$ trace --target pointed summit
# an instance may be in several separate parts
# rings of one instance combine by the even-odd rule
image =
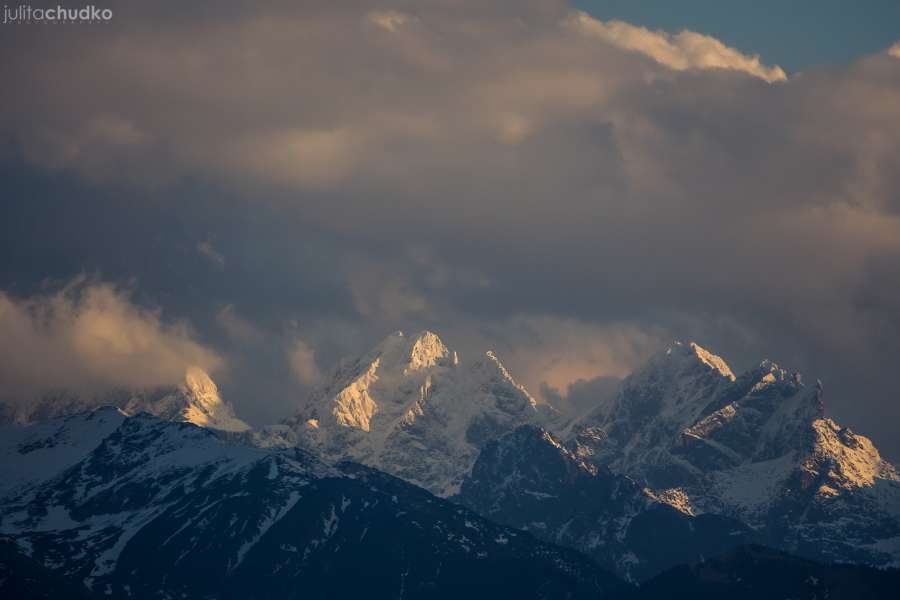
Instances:
[[[23,425],[76,414],[102,407],[115,407],[130,416],[144,411],[165,420],[188,422],[202,427],[237,432],[249,430],[250,426],[236,416],[233,406],[222,398],[216,384],[202,368],[195,366],[188,366],[182,381],[176,384],[136,389],[112,389],[93,395],[64,390],[54,391],[24,405],[5,420]]]
[[[378,359],[383,371],[399,370],[406,374],[418,370],[445,364],[450,362],[450,352],[440,339],[435,333],[425,330],[413,336],[406,336],[403,331],[396,331],[385,338],[371,351],[359,360],[370,364]]]
[[[232,405],[221,398],[218,387],[205,371],[196,366],[187,367],[184,383],[180,386],[178,391],[184,394],[184,404],[175,420],[183,420],[200,426],[227,431],[239,432],[249,430],[250,426],[236,416]]]
[[[683,435],[693,433],[692,429],[706,417],[732,403],[731,395],[743,384],[743,379],[739,382],[723,359],[695,343],[674,342],[671,346],[650,358],[645,365],[623,380],[615,397],[601,404],[592,412],[576,421],[570,429],[576,435],[579,454],[604,465],[610,463],[622,472],[636,475],[653,487],[666,487],[685,465],[658,450],[669,445],[678,445],[692,441]],[[739,390],[738,397],[742,397],[751,390]],[[714,418],[709,424],[718,423]]]
[[[724,377],[733,381],[736,377],[726,362],[719,356],[707,350],[694,342],[683,343],[677,340],[666,350],[658,355],[658,360],[651,359],[650,364],[658,364],[664,360],[668,362],[675,360],[683,367],[700,364]]]
[[[900,473],[880,456],[872,442],[825,417],[821,383],[805,386],[800,374],[783,368],[768,359],[736,379],[722,360],[695,344],[675,344],[623,381],[616,398],[570,426],[566,444],[578,458],[629,477],[652,490],[657,498],[672,498],[696,512],[737,518],[766,535],[774,545],[824,562],[863,560],[879,566],[897,565],[900,524]],[[547,514],[530,515],[530,521],[549,522]]]
[[[411,350],[408,369],[413,370],[430,367],[444,363],[450,354],[447,348],[436,334],[426,330],[419,333],[414,339]]]
[[[178,386],[128,394],[128,399],[120,406],[128,415],[145,412],[167,420],[188,422],[202,427],[227,431],[240,432],[250,429],[249,425],[237,417],[231,404],[221,398],[218,387],[204,370],[196,366],[191,366],[186,369],[184,380]]]
[[[486,369],[495,371],[501,380],[519,391],[521,395],[528,401],[532,407],[536,407],[537,403],[524,386],[517,382],[508,371],[498,358],[494,351],[486,351],[485,356],[488,360],[484,363],[480,363],[476,364],[476,368],[479,366],[484,365]]]
[[[300,443],[334,460],[349,459],[381,469],[424,487],[441,496],[453,493],[474,461],[482,444],[519,425],[533,421],[537,415],[533,398],[512,377],[491,352],[473,363],[461,363],[457,354],[449,350],[434,332],[423,331],[411,337],[398,332],[387,337],[369,353],[338,368],[327,385],[314,393],[287,424],[298,434]]]

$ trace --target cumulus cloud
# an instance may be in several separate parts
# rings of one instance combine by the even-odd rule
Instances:
[[[213,351],[195,340],[189,327],[183,322],[165,323],[159,311],[146,309],[134,304],[126,291],[105,283],[91,282],[81,279],[55,293],[19,299],[0,292],[0,344],[3,354],[0,364],[0,380],[4,381],[3,399],[15,402],[26,401],[36,394],[60,388],[76,391],[96,391],[114,388],[139,388],[177,383],[183,379],[187,366],[197,366],[209,372],[222,368],[222,359]]]
[[[9,102],[0,123],[14,132],[29,159],[48,168],[73,168],[95,179],[167,179],[199,167],[243,182],[248,177],[267,183],[312,190],[345,185],[359,175],[393,178],[442,158],[440,146],[451,138],[466,144],[481,144],[483,134],[511,144],[539,130],[549,120],[603,101],[624,80],[648,76],[646,67],[629,74],[629,56],[620,56],[622,49],[652,58],[666,70],[726,68],[774,82],[785,77],[780,68],[766,66],[710,37],[685,30],[674,36],[617,22],[603,22],[558,3],[520,5],[526,11],[515,17],[466,2],[453,12],[440,3],[425,3],[412,14],[401,6],[362,11],[277,5],[268,10],[228,18],[212,14],[186,28],[167,28],[158,11],[130,7],[135,14],[112,30],[82,36],[77,32],[33,32],[11,36],[9,43],[35,44],[34,72],[25,58],[3,68],[2,74],[22,79],[35,98]],[[152,79],[156,97],[166,98],[180,110],[165,110],[142,91]],[[245,82],[239,90],[220,78],[212,63],[226,64],[234,80]],[[77,43],[83,59],[73,66],[65,48]],[[68,98],[63,115],[54,104],[49,92]],[[73,93],[87,86],[95,92],[89,96]],[[421,150],[438,142],[426,156]]]

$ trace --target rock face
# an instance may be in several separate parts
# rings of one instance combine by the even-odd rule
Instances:
[[[559,444],[549,432],[534,426],[524,426],[485,446],[469,477],[464,480],[460,493],[452,499],[497,522],[526,530],[539,538],[582,551],[607,568],[630,580],[641,581],[677,564],[718,554],[753,539],[752,530],[737,521],[713,515],[695,516],[661,500],[629,478],[583,461]]]
[[[736,378],[723,360],[694,344],[675,344],[625,380],[616,397],[567,427],[562,433],[568,448],[585,462],[607,466],[615,473],[626,474],[662,497],[675,498],[695,514],[716,514],[739,519],[758,530],[766,543],[813,558],[831,561],[857,561],[880,566],[897,565],[900,560],[900,479],[894,467],[883,460],[870,441],[825,417],[821,384],[805,386],[800,375],[788,371],[769,361]]]
[[[765,547],[747,546],[703,562],[671,569],[641,586],[638,598],[690,598],[694,600],[757,600],[761,598],[789,598],[797,600],[819,600],[825,598],[836,600],[878,600],[895,597],[900,586],[900,571],[895,569],[881,570],[863,566],[823,564],[797,558]]]
[[[474,463],[483,444],[521,425],[535,421],[539,417],[535,401],[510,375],[493,353],[489,352],[473,362],[461,362],[435,334],[426,331],[414,336],[406,336],[401,332],[391,335],[366,355],[339,368],[325,386],[315,394],[288,423],[296,443],[330,460],[354,460],[397,476],[441,496],[453,495]]]
[[[464,509],[388,475],[354,464],[327,465],[300,449],[268,450],[239,446],[192,424],[166,421],[144,414],[129,418],[110,408],[30,428],[42,444],[33,439],[17,450],[24,461],[33,452],[46,451],[77,429],[97,445],[83,444],[69,467],[13,491],[0,502],[0,534],[11,537],[31,559],[101,594],[135,598],[184,597],[260,598],[305,597],[448,597],[474,593],[479,597],[616,597],[627,587],[583,556],[539,542],[527,534],[493,524]]]
[[[183,381],[179,385],[141,390],[117,390],[99,395],[91,396],[62,391],[47,394],[33,402],[7,408],[0,422],[24,425],[76,414],[103,406],[116,407],[131,415],[144,412],[169,420],[193,423],[199,426],[231,432],[242,432],[250,429],[249,425],[237,417],[231,404],[221,398],[218,388],[208,374],[198,367],[188,367]]]
[[[63,598],[75,600],[89,600],[98,598],[78,583],[61,576],[25,555],[12,540],[0,538],[0,597],[18,600],[50,600],[56,598]]]

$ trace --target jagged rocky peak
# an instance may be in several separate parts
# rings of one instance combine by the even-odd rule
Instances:
[[[191,366],[186,369],[184,381],[186,388],[199,400],[208,403],[214,403],[221,402],[218,387],[206,372],[198,366]]]
[[[836,496],[845,491],[849,491],[875,486],[878,480],[893,481],[900,481],[900,476],[894,466],[882,459],[881,455],[869,438],[856,434],[847,427],[842,427],[831,419],[816,419],[813,423],[815,439],[812,452],[801,466],[806,473],[815,476],[817,484],[816,494],[823,497]]]
[[[756,368],[749,371],[742,376],[742,380],[752,383],[752,391],[759,391],[764,389],[773,387],[778,388],[784,391],[798,390],[804,387],[802,375],[798,372],[794,372],[787,369],[783,368],[773,361],[768,359],[763,359]],[[821,387],[821,382],[817,381],[817,387]]]
[[[663,419],[674,428],[695,418],[707,407],[708,399],[735,381],[735,377],[725,360],[692,342],[684,343],[675,341],[671,346],[651,357],[646,364],[624,379],[619,391],[610,404],[602,405],[589,418],[596,420],[606,418],[627,419],[634,427]]]
[[[399,369],[405,374],[432,367],[452,365],[451,353],[438,336],[432,332],[425,330],[411,336],[405,335],[403,331],[398,331],[388,336],[366,356],[378,361],[382,369]]]
[[[236,416],[233,406],[228,402],[222,399],[217,386],[207,373],[200,368],[192,365],[186,371],[184,383],[179,387],[179,391],[184,393],[188,400],[181,412],[182,420],[204,427],[229,431],[247,431],[250,426]]]
[[[782,368],[770,360],[763,360],[758,367],[736,377],[723,359],[693,343],[676,343],[650,359],[645,365],[623,381],[616,396],[570,426],[566,440],[579,456],[630,475],[656,490],[683,485],[706,478],[710,472],[809,450],[813,442],[812,423],[824,416],[821,385],[805,386],[800,375]]]
[[[719,514],[737,518],[766,533],[775,544],[822,560],[860,560],[883,566],[900,564],[900,479],[895,468],[883,460],[871,441],[826,418],[822,383],[806,384],[800,374],[767,360],[735,378],[723,361],[694,345],[675,344],[623,381],[615,398],[569,428],[565,443],[578,457],[630,477],[652,490],[658,499],[677,495],[697,514]]]
[[[517,383],[491,351],[470,362],[460,362],[458,355],[448,349],[435,333],[424,331],[411,337],[396,331],[370,351],[355,361],[346,361],[337,369],[328,383],[311,395],[287,424],[296,435],[300,444],[333,459],[351,459],[382,469],[443,495],[452,493],[474,461],[482,444],[524,423],[532,422],[537,416],[536,403],[524,387]]]
[[[623,380],[617,393],[568,427],[567,437],[576,436],[575,443],[579,454],[601,463],[617,460],[629,460],[677,438],[680,432],[689,427],[706,412],[723,391],[733,385],[735,376],[724,360],[694,343],[677,342],[653,356],[640,368]]]
[[[735,376],[725,361],[720,357],[710,352],[694,342],[690,342],[686,344],[679,342],[675,342],[675,344],[668,349],[667,354],[671,355],[673,354],[685,356],[698,361],[702,364],[718,373],[722,376],[733,381]]]
[[[672,345],[650,358],[646,365],[635,372],[631,378],[654,377],[695,374],[708,374],[732,381],[736,378],[734,374],[724,359],[693,342],[687,342],[675,341]]]
[[[407,336],[400,330],[387,337],[362,357],[338,367],[327,385],[314,393],[289,424],[309,429],[317,429],[331,425],[356,429],[365,432],[371,432],[376,415],[392,413],[391,406],[402,402],[411,390],[418,391],[419,400],[424,401],[431,386],[431,373],[455,367],[456,352],[451,359],[450,352],[437,335],[429,331],[423,331],[413,336]]]
[[[409,369],[418,369],[431,367],[440,364],[445,364],[450,355],[449,351],[437,335],[429,331],[423,331],[415,337],[410,354]]]
[[[516,392],[513,396],[513,400],[520,403],[523,401],[532,407],[536,407],[537,403],[524,386],[516,381],[499,359],[494,351],[486,351],[483,360],[476,361],[472,366],[473,371],[480,371],[483,376],[489,381],[497,381],[502,385],[512,387]]]
[[[119,406],[129,415],[145,412],[167,420],[188,422],[202,427],[234,432],[248,431],[251,427],[236,416],[233,406],[221,397],[218,387],[207,373],[201,367],[191,366],[186,369],[183,381],[177,385],[127,393],[127,401],[112,403]]]

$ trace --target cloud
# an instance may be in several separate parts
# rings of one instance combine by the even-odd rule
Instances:
[[[679,71],[689,69],[726,69],[746,73],[770,83],[787,80],[785,72],[777,65],[769,67],[762,64],[758,55],[748,56],[712,37],[688,30],[683,30],[675,35],[660,31],[651,31],[645,28],[614,20],[606,22],[595,19],[583,12],[577,12],[571,17],[570,26],[575,29],[623,49],[639,52],[668,67]]]
[[[408,274],[399,273],[383,265],[375,264],[371,261],[364,261],[360,267],[351,267],[348,284],[353,297],[354,304],[359,314],[367,318],[375,318],[400,322],[413,319],[422,314],[429,308],[424,294],[409,279]]]
[[[409,15],[398,11],[380,11],[376,10],[368,13],[366,17],[369,22],[376,26],[391,32],[395,32],[413,18]]]
[[[586,414],[599,405],[614,397],[621,384],[621,378],[604,376],[587,379],[579,379],[569,383],[565,390],[561,391],[546,384],[541,384],[540,395],[544,400],[568,416],[577,416]]]
[[[170,314],[188,315],[200,332],[234,341],[256,337],[239,323],[250,323],[266,341],[235,354],[238,392],[225,391],[251,419],[256,399],[265,397],[267,416],[291,410],[303,388],[284,357],[295,336],[317,352],[313,364],[324,369],[343,355],[357,354],[392,330],[435,329],[465,355],[493,347],[535,394],[544,385],[564,397],[576,381],[621,376],[650,351],[674,338],[693,339],[725,356],[737,371],[767,356],[824,380],[829,411],[900,456],[890,424],[900,417],[891,373],[900,350],[900,276],[900,63],[889,49],[844,65],[822,65],[785,78],[782,69],[699,32],[658,32],[625,23],[597,21],[562,2],[462,2],[356,4],[275,2],[260,10],[237,3],[175,19],[170,8],[143,3],[109,28],[13,28],[0,42],[14,60],[0,62],[0,78],[17,82],[17,93],[3,97],[0,118],[11,219],[0,248],[9,266],[3,288],[94,269],[122,281],[135,275]],[[228,242],[228,277],[207,265],[197,233]],[[302,332],[283,332],[290,322],[303,323]],[[219,315],[209,307],[238,306]]]
[[[0,291],[0,345],[3,349],[0,364],[0,378],[4,383],[3,394],[6,400],[21,401],[52,389],[62,388],[74,391],[95,391],[116,388],[136,388],[173,384],[182,380],[188,366],[197,366],[212,373],[223,366],[222,359],[212,350],[193,339],[191,329],[183,322],[165,323],[158,311],[142,308],[132,302],[127,292],[108,284],[79,279],[55,293],[18,299]]]
[[[322,375],[316,363],[315,351],[311,346],[301,339],[295,339],[288,350],[287,357],[291,372],[298,381],[306,385],[313,385],[321,381]]]
[[[578,319],[546,315],[520,315],[499,321],[483,327],[475,345],[497,349],[501,359],[527,388],[551,403],[565,397],[564,393],[573,382],[597,379],[617,380],[627,375],[654,353],[671,341],[670,334],[659,328],[630,322],[594,323]],[[542,391],[556,390],[546,397]]]
[[[222,268],[225,266],[226,260],[224,256],[214,248],[211,242],[207,240],[208,241],[198,242],[196,247],[198,252],[218,267]]]
[[[516,17],[467,2],[450,12],[438,2],[418,7],[414,16],[401,5],[360,13],[353,10],[280,6],[256,13],[208,13],[189,27],[171,28],[158,9],[135,7],[129,20],[90,37],[68,30],[48,41],[44,32],[18,33],[8,41],[32,46],[34,56],[4,67],[2,73],[21,81],[30,98],[8,101],[0,125],[13,133],[29,160],[48,168],[76,169],[94,180],[166,181],[200,168],[248,185],[248,180],[301,189],[332,189],[359,178],[394,178],[438,160],[447,139],[479,145],[484,134],[512,144],[538,131],[547,120],[601,101],[623,80],[648,76],[647,68],[628,74],[632,51],[653,58],[664,70],[731,69],[770,81],[784,79],[784,73],[706,36],[687,31],[672,36],[617,22],[603,22],[558,3],[522,5]],[[143,91],[152,80],[156,95],[178,111],[164,110]],[[213,63],[226,64],[240,89],[221,79]],[[65,48],[76,43],[84,60],[73,68]],[[68,99],[62,112],[50,93]],[[89,96],[75,93],[86,86],[94,91]]]
[[[262,343],[266,338],[266,334],[250,322],[239,315],[233,304],[227,304],[217,311],[215,317],[217,322],[225,331],[229,338],[241,344],[248,345],[256,345]]]
[[[897,42],[887,49],[886,52],[889,56],[900,59],[900,42]]]

